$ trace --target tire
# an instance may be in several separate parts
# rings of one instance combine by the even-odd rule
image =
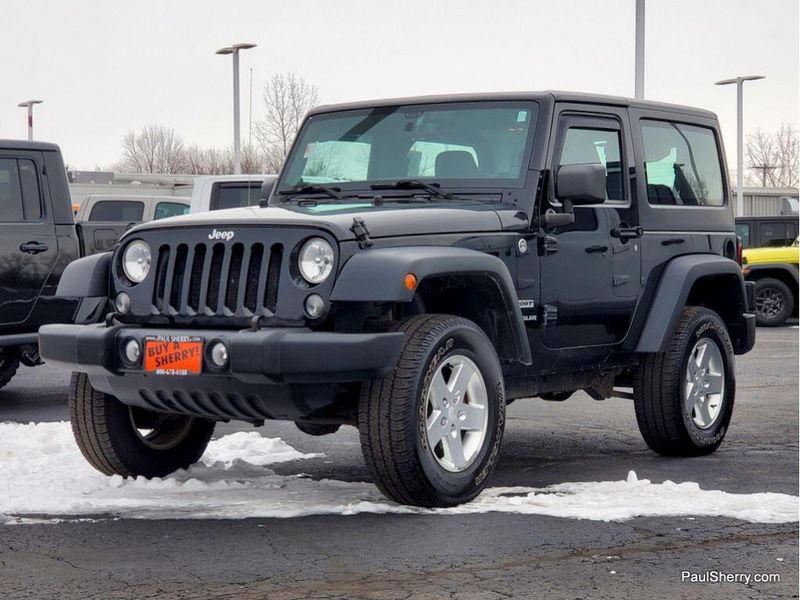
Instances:
[[[0,389],[6,386],[11,380],[15,374],[20,364],[17,358],[5,355],[0,350]]]
[[[404,320],[397,329],[406,333],[405,343],[396,367],[385,379],[372,381],[362,386],[359,409],[359,429],[362,450],[367,467],[379,489],[388,497],[400,503],[428,507],[447,507],[470,501],[482,491],[494,469],[499,453],[505,422],[504,382],[498,358],[491,342],[482,330],[470,320],[448,315],[421,315]]]
[[[773,327],[783,325],[792,314],[794,306],[794,297],[790,288],[782,280],[771,278],[764,278],[756,281],[754,293],[756,304],[756,325]]]
[[[644,355],[636,372],[634,383],[634,404],[639,429],[647,445],[657,453],[667,456],[692,456],[709,454],[717,449],[726,435],[733,409],[735,393],[734,355],[730,338],[723,322],[715,312],[702,307],[686,307],[683,312],[667,352]],[[703,394],[701,390],[722,390]]]
[[[83,455],[94,468],[107,475],[120,475],[126,477],[162,477],[196,463],[204,452],[214,430],[214,422],[187,416],[166,415],[127,406],[112,396],[92,388],[87,375],[82,373],[73,373],[70,385],[69,410],[74,437]],[[151,430],[150,435],[145,435],[139,429]]]

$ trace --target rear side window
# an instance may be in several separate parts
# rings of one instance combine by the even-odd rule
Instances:
[[[167,202],[159,202],[156,206],[154,216],[154,220],[157,220],[170,217],[183,215],[189,213],[189,206],[181,203]]]
[[[740,237],[742,241],[743,248],[747,248],[751,246],[750,233],[750,224],[746,223],[736,223],[735,227],[736,229],[736,235]]]
[[[795,228],[789,224],[780,222],[763,222],[758,224],[759,230],[759,235],[762,247],[778,247],[791,246],[796,236]]]
[[[107,200],[98,202],[92,207],[88,221],[121,222],[139,222],[143,219],[144,203],[137,201],[117,201]]]
[[[36,166],[32,160],[26,159],[2,158],[0,162],[0,221],[11,222],[39,221],[42,217],[42,208]]]
[[[679,123],[643,120],[641,128],[644,148],[644,156],[648,202],[654,205],[700,206],[723,206],[725,202],[721,165],[714,131],[707,128]]]
[[[214,184],[214,188],[211,199],[211,210],[219,210],[257,205],[259,200],[261,186],[261,182],[239,183],[220,183]]]

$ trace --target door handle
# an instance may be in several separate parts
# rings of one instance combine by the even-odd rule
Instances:
[[[44,252],[48,251],[48,245],[46,244],[34,241],[31,241],[26,243],[21,244],[19,248],[21,252],[27,253],[33,255]]]
[[[596,253],[604,253],[608,251],[608,246],[596,245],[588,247],[584,249],[587,254]]]
[[[611,230],[610,235],[615,238],[617,238],[624,242],[628,240],[642,237],[643,233],[643,228],[640,226],[635,226],[631,227],[624,224]]]
[[[685,243],[686,240],[683,238],[668,238],[670,239],[663,240],[661,243],[662,246],[676,245]]]

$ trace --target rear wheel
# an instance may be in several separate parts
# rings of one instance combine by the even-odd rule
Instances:
[[[772,278],[764,278],[756,281],[754,294],[756,306],[756,321],[759,326],[780,326],[791,316],[794,305],[794,298],[791,290],[783,281]]]
[[[732,345],[725,325],[715,312],[701,307],[689,307],[684,309],[676,331],[666,352],[645,355],[640,362],[634,381],[634,404],[639,428],[646,443],[653,450],[663,455],[684,456],[708,454],[714,451],[723,441],[732,415],[735,393],[734,358]]]
[[[189,416],[163,414],[125,405],[114,397],[94,389],[84,373],[72,373],[69,405],[73,434],[82,453],[89,463],[102,473],[109,475],[161,477],[194,464],[202,456],[214,430],[214,422]]]
[[[9,383],[15,374],[19,366],[19,361],[16,357],[11,355],[0,349],[0,390]]]
[[[400,503],[431,507],[456,505],[473,499],[484,488],[497,461],[505,422],[504,386],[501,368],[492,343],[478,326],[466,319],[445,315],[422,315],[405,320],[398,328],[406,334],[405,344],[396,368],[387,378],[364,384],[360,400],[359,427],[364,458],[375,482],[384,494]]]

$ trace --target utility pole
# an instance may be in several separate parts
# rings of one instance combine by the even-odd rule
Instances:
[[[773,170],[780,168],[779,166],[775,166],[763,164],[758,165],[752,165],[748,168],[761,171],[762,187],[767,187],[766,181],[767,179],[767,172]]]
[[[256,44],[248,43],[239,43],[231,46],[222,48],[216,51],[216,54],[223,55],[232,55],[233,59],[233,97],[234,137],[234,174],[241,174],[241,169],[240,127],[240,102],[239,97],[240,93],[239,76],[239,51],[256,47]]]
[[[750,75],[748,76],[740,76],[735,78],[718,81],[714,85],[723,85],[736,84],[737,88],[737,193],[736,216],[744,216],[743,181],[743,172],[744,168],[743,161],[743,85],[744,81],[750,81],[764,79],[764,76],[756,75]]]
[[[252,118],[253,96],[253,69],[251,66],[250,71],[250,84],[249,113],[249,123],[248,146],[252,152]]]
[[[644,99],[645,56],[645,0],[635,0],[636,4],[635,13],[635,98],[639,100]]]
[[[31,141],[33,140],[33,106],[36,104],[40,104],[44,102],[41,100],[27,100],[18,104],[18,108],[19,107],[27,108],[27,116],[28,136],[28,140]]]

